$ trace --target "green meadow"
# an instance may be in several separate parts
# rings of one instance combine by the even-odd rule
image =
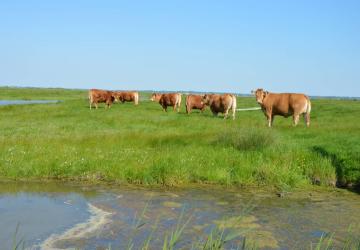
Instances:
[[[163,112],[159,104],[148,101],[150,93],[140,93],[140,105],[135,107],[132,103],[116,103],[107,111],[102,103],[98,110],[89,110],[87,91],[83,90],[10,88],[4,87],[0,89],[0,100],[21,99],[61,100],[56,104],[43,104],[0,106],[0,178],[5,179],[45,180],[52,179],[95,182],[126,183],[148,185],[182,186],[192,184],[215,184],[248,187],[256,186],[283,189],[309,186],[313,184],[327,186],[357,186],[360,182],[360,101],[352,100],[320,99],[312,99],[311,127],[306,129],[302,117],[298,127],[293,127],[291,118],[275,117],[274,128],[268,128],[264,115],[260,110],[237,112],[236,120],[223,120],[222,116],[214,117],[208,109],[203,114],[196,110],[190,116],[185,113],[184,95],[180,114],[169,109],[167,113]],[[238,97],[238,108],[258,107],[254,97]]]

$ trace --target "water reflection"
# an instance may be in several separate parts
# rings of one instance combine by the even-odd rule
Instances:
[[[47,104],[54,103],[58,103],[61,101],[55,100],[0,100],[0,106],[11,105],[17,105],[34,104]]]
[[[59,249],[69,248],[102,249],[111,245],[113,249],[124,249],[129,242],[129,238],[133,239],[134,249],[138,249],[153,231],[153,239],[151,243],[154,249],[161,248],[164,238],[178,223],[179,216],[184,210],[184,220],[191,217],[178,247],[189,247],[192,241],[203,240],[215,226],[229,230],[240,230],[247,239],[255,241],[260,248],[269,249],[309,248],[311,241],[316,241],[323,234],[336,233],[334,237],[335,242],[339,242],[348,236],[347,230],[350,224],[360,225],[360,196],[345,191],[325,192],[312,191],[291,194],[282,199],[271,193],[251,190],[224,189],[215,187],[176,189],[171,190],[136,188],[132,187],[80,186],[74,184],[52,183],[20,183],[8,182],[0,184],[0,241],[2,245],[9,246],[16,224],[20,221],[20,235],[25,237],[27,246],[37,246],[56,233],[55,244]],[[110,220],[97,227],[91,226],[92,214],[89,206],[104,212]],[[92,230],[72,238],[66,232],[81,224]],[[141,229],[133,233],[134,218],[138,218],[145,206],[147,208],[142,219]],[[244,213],[250,205],[255,207]],[[231,243],[236,245],[241,237]],[[61,239],[62,234],[67,236]],[[355,234],[360,232],[355,230]]]

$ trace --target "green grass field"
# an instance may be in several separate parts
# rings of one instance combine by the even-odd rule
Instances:
[[[302,119],[298,127],[293,128],[291,118],[276,117],[272,129],[267,128],[265,117],[261,111],[249,111],[237,112],[236,120],[224,120],[220,117],[214,117],[208,109],[202,114],[196,110],[190,115],[185,114],[184,97],[181,111],[178,115],[170,109],[168,113],[163,112],[159,104],[148,101],[149,93],[140,93],[141,98],[139,106],[135,107],[132,103],[116,104],[109,110],[105,110],[103,103],[98,110],[89,110],[87,91],[79,90],[10,88],[2,87],[0,91],[0,99],[54,99],[63,101],[57,104],[43,104],[8,106],[0,106],[0,176],[4,179],[60,179],[86,181],[103,181],[152,185],[186,185],[194,183],[204,183],[247,186],[259,185],[283,189],[295,187],[303,187],[314,183],[322,185],[355,185],[360,183],[360,101],[350,100],[318,99],[312,100],[312,113],[311,128],[306,128]],[[257,107],[255,98],[238,97],[238,108]]]

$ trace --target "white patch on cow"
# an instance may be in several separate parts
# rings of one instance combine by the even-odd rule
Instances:
[[[308,112],[307,111],[308,106],[308,102],[306,99],[306,101],[300,113],[300,114]]]

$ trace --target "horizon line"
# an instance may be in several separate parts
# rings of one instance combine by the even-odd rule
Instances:
[[[247,97],[253,96],[251,93],[249,94],[237,92],[221,91],[208,91],[186,90],[169,90],[161,89],[163,90],[145,89],[109,89],[107,90],[119,91],[123,90],[124,91],[130,91],[151,92],[164,92],[169,93],[173,92],[190,93],[220,93],[218,94],[231,93],[240,96],[249,96]],[[88,90],[92,88],[77,88],[55,87],[49,87],[27,86],[16,86],[4,85],[0,85],[0,88],[20,88],[27,89],[25,88],[32,89],[54,89],[75,90]],[[309,97],[316,98],[333,98],[354,99],[360,99],[360,96],[344,96],[328,95],[324,96],[320,95],[308,95]],[[289,93],[291,92],[271,92],[274,93]],[[297,92],[293,92],[291,93],[296,93]],[[98,88],[101,89],[103,88]]]

